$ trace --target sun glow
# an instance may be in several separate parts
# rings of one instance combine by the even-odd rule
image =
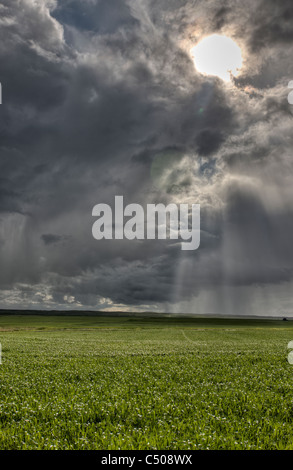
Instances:
[[[229,37],[215,34],[205,38],[192,48],[190,52],[197,70],[202,74],[216,76],[227,82],[231,80],[231,76],[237,76],[242,65],[242,56],[240,47]]]

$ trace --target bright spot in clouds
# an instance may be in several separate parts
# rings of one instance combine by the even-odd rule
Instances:
[[[190,50],[196,68],[200,73],[210,75],[217,76],[226,81],[230,81],[231,75],[236,76],[242,65],[242,59],[241,50],[237,44],[229,37],[215,34],[205,38]]]

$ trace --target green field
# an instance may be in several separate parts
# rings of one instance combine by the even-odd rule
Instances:
[[[117,450],[148,449],[162,450],[207,449],[293,449],[293,366],[288,363],[288,342],[293,340],[293,321],[185,319],[77,316],[0,315],[0,341],[2,345],[2,363],[0,367],[0,449],[35,449]]]

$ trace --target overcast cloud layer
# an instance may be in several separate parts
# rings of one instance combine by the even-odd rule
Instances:
[[[253,0],[240,1],[183,0],[0,0],[0,79],[3,90],[3,103],[0,107],[0,308],[93,309],[232,314],[293,315],[292,301],[293,257],[292,239],[293,229],[293,107],[288,104],[288,82],[293,79],[293,1]],[[113,205],[115,195],[123,195],[126,203],[201,203],[201,247],[195,251],[183,252],[177,243],[159,241],[95,240],[92,236],[92,209],[98,202]],[[233,38],[242,49],[244,64],[240,75],[229,86],[219,79],[202,76],[195,69],[189,51],[203,36],[214,33],[224,34]]]

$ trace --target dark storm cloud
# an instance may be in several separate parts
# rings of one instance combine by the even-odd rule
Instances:
[[[61,25],[52,20],[48,10],[45,6],[45,2],[35,3],[23,0],[22,8],[19,8],[19,2],[14,0],[1,2],[0,52],[1,56],[1,82],[5,91],[6,102],[11,106],[15,106],[20,114],[19,119],[28,117],[36,109],[47,111],[58,104],[62,98],[66,84],[65,64],[58,60],[62,56],[66,55],[65,49],[67,49],[62,39],[63,34]],[[10,122],[7,130],[13,129]]]
[[[20,206],[19,202],[20,196],[15,190],[11,189],[11,184],[10,180],[2,178],[0,180],[0,212],[17,212],[20,210]]]
[[[81,284],[74,279],[67,281],[66,290],[70,295],[74,296],[76,300],[86,304],[87,302],[86,297],[93,294],[100,295],[111,298],[114,302],[129,305],[138,305],[142,303],[151,303],[168,301],[174,280],[174,267],[170,262],[169,257],[162,256],[156,259],[140,260],[126,263],[118,260],[111,266],[102,265],[91,279],[86,280]],[[61,285],[61,288],[56,286],[56,291],[64,292],[64,286]]]
[[[293,232],[292,211],[283,211],[273,215],[266,208],[257,189],[241,184],[231,186],[228,200],[229,204],[227,208],[226,217],[227,226],[224,237],[227,250],[227,274],[230,283],[243,284],[277,282],[288,281],[292,278],[293,270],[293,254],[288,234]],[[233,245],[233,240],[237,240],[237,243]]]
[[[229,14],[233,11],[231,7],[223,6],[222,6],[214,13],[213,22],[212,22],[215,29],[215,30],[219,30],[229,23]]]
[[[1,288],[11,303],[31,302],[33,306],[114,307],[121,304],[133,307],[143,305],[159,307],[197,297],[208,288],[216,290],[223,285],[238,286],[291,282],[293,254],[287,235],[292,229],[290,164],[292,124],[290,108],[286,100],[287,79],[293,79],[293,70],[290,62],[292,6],[289,2],[228,2],[159,1],[78,0],[42,1],[23,0],[21,9],[17,0],[0,2],[0,55],[3,104],[0,108],[0,224]],[[191,201],[202,205],[202,241],[199,251],[183,254],[178,244],[153,242],[104,241],[100,243],[92,238],[92,207],[99,202],[113,204],[115,195],[124,195],[126,203],[171,202]],[[215,32],[231,33],[250,57],[231,92],[220,80],[204,78],[195,71],[188,50],[202,35]]]
[[[253,20],[253,33],[250,39],[250,45],[252,50],[258,50],[267,47],[273,46],[277,44],[290,45],[292,44],[293,36],[293,26],[292,22],[293,16],[293,6],[291,0],[285,0],[281,2],[276,2],[272,0],[267,1],[262,1],[257,7],[255,13],[256,13]]]

